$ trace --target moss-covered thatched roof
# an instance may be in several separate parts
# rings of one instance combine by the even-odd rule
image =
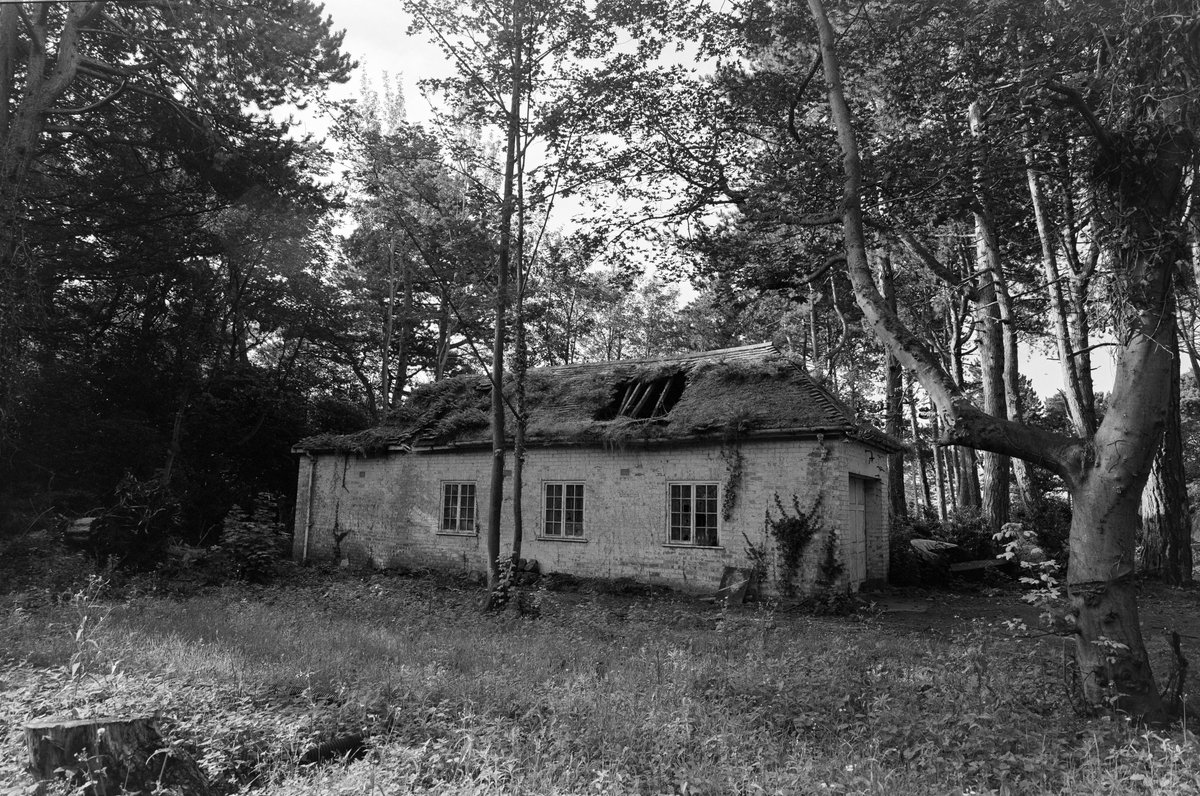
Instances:
[[[527,444],[596,444],[783,433],[800,436],[820,434],[854,437],[886,450],[898,449],[900,444],[873,427],[856,422],[851,410],[768,343],[657,359],[578,364],[529,370],[526,380]],[[408,405],[388,425],[346,435],[320,434],[297,443],[297,450],[375,451],[395,447],[473,446],[490,445],[491,382],[485,375],[465,375],[425,385],[415,390]],[[513,431],[514,384],[509,379],[505,391],[509,401],[508,435]]]

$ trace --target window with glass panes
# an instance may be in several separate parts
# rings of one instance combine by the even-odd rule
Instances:
[[[673,544],[689,544],[699,546],[718,546],[718,483],[671,483],[669,487],[669,541]]]
[[[584,536],[584,483],[548,482],[544,484],[544,514],[543,535],[551,537],[580,538]]]
[[[443,483],[441,531],[457,533],[476,533],[476,485],[472,482],[447,482]]]

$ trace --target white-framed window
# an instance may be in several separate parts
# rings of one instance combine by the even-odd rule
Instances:
[[[441,516],[440,531],[446,533],[477,534],[476,486],[474,482],[443,482],[442,487]]]
[[[548,537],[579,539],[584,537],[584,484],[577,482],[544,482],[543,497],[543,536]]]
[[[669,483],[668,488],[668,508],[669,544],[715,547],[719,545],[718,534],[720,510],[719,503],[719,487],[717,483],[700,482],[696,483]]]

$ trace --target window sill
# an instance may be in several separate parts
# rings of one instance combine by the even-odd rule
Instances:
[[[577,543],[587,543],[588,539],[585,537],[574,537],[537,535],[539,536],[535,537],[536,541],[558,542]]]
[[[442,529],[435,531],[435,534],[439,536],[446,536],[470,538],[475,538],[479,536],[478,531],[451,531]]]
[[[678,549],[716,550],[722,551],[726,548],[722,545],[699,545],[688,543],[669,543],[664,543],[663,547]]]

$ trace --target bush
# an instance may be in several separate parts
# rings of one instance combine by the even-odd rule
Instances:
[[[977,510],[958,509],[950,514],[945,522],[941,522],[933,512],[922,508],[918,514],[893,519],[890,541],[889,582],[899,586],[930,586],[945,583],[949,573],[920,557],[910,544],[912,539],[931,539],[956,544],[960,549],[951,558],[955,560],[974,560],[992,558],[999,552],[987,522]]]
[[[919,513],[893,518],[889,540],[889,583],[898,586],[925,586],[939,584],[946,580],[946,572],[935,567],[918,555],[910,543],[914,539],[940,538],[942,532],[941,523],[932,512],[922,509]]]
[[[1069,539],[1071,519],[1071,510],[1069,502],[1065,497],[1046,495],[1036,512],[1028,512],[1022,507],[1014,511],[1013,519],[1022,523],[1024,527],[1037,532],[1040,545],[1049,557],[1065,568],[1069,551]]]
[[[261,513],[253,517],[244,511],[232,512],[225,518],[220,545],[213,550],[216,560],[224,563],[237,579],[260,583],[268,581],[273,575],[283,548],[283,538],[278,525],[262,518]]]
[[[977,509],[958,509],[950,513],[931,538],[952,543],[961,547],[961,560],[975,560],[993,558],[1000,552],[993,538],[993,532],[988,522]]]
[[[168,540],[177,528],[179,515],[178,505],[169,491],[155,480],[142,481],[127,473],[115,488],[113,503],[101,513],[94,524],[90,551],[99,563],[113,562],[122,569],[144,571],[151,569],[164,559]]]

